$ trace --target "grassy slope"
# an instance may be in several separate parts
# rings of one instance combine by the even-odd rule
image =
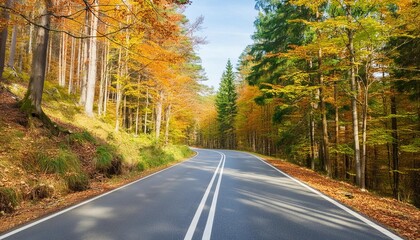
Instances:
[[[106,189],[109,184],[117,185],[137,178],[146,172],[185,158],[192,155],[192,151],[185,146],[175,146],[161,147],[155,144],[152,138],[146,135],[135,136],[124,132],[114,132],[112,112],[100,119],[96,118],[89,118],[84,115],[82,108],[78,106],[76,97],[66,94],[66,89],[62,89],[46,81],[43,102],[43,109],[51,118],[61,126],[69,130],[72,134],[51,135],[49,131],[43,128],[41,123],[35,119],[28,120],[26,116],[20,113],[13,95],[0,86],[0,153],[0,218],[0,232],[37,216],[33,214],[25,216],[26,209],[42,207],[54,212],[54,206],[59,208],[70,203],[101,192],[92,189]],[[21,99],[26,90],[27,81],[25,75],[14,79],[9,78],[4,86]],[[74,193],[82,190],[87,190],[85,194]],[[62,205],[63,198],[67,203]],[[46,214],[41,209],[40,214]],[[72,194],[77,197],[72,198]]]

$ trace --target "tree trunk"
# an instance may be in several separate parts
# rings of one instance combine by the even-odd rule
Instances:
[[[110,69],[107,69],[105,75],[105,83],[104,96],[103,109],[102,113],[105,117],[107,110],[107,105],[109,98],[109,89],[108,91],[110,84],[111,86],[111,81],[109,80],[109,76],[108,71],[111,72],[112,70],[110,65]],[[108,48],[109,50],[109,47]]]
[[[89,62],[89,54],[88,56],[89,50],[88,52],[90,40],[88,39],[83,39],[82,42],[82,51],[81,72],[82,76],[81,83],[81,92],[80,97],[79,104],[85,106],[86,102],[87,84],[88,73],[87,73]],[[90,35],[90,30],[89,25],[90,19],[89,21],[90,15],[88,11],[86,11],[85,16],[85,29],[84,31],[86,36]]]
[[[99,8],[98,4],[98,0],[94,0],[92,8],[91,30],[91,34],[89,50],[89,56],[88,75],[86,92],[86,96],[85,111],[86,115],[92,117],[93,115],[93,110],[95,91],[96,82],[97,66],[97,40],[96,35],[97,37],[98,19],[99,15],[98,12]]]
[[[144,134],[148,133],[147,132],[147,126],[148,116],[149,100],[149,90],[147,87],[146,92],[146,103],[145,110],[144,125]]]
[[[160,137],[160,133],[162,118],[162,112],[164,95],[162,90],[160,90],[159,93],[159,99],[157,103],[156,104],[156,112],[155,129],[155,137],[158,142]]]
[[[393,138],[392,143],[392,150],[393,170],[392,168],[393,176],[393,193],[394,197],[398,200],[400,200],[399,182],[399,147],[398,140],[399,142],[398,133],[398,128],[396,115],[397,113],[397,104],[394,90],[391,96],[391,111],[392,119],[391,117],[392,138]]]
[[[64,87],[65,85],[66,80],[67,64],[67,36],[65,33],[61,33],[60,40],[59,62],[58,77],[59,86]]]
[[[101,116],[103,112],[103,107],[105,92],[104,94],[105,85],[104,87],[105,82],[107,66],[107,59],[108,47],[106,43],[103,50],[102,59],[102,64],[100,78],[100,85],[98,103],[98,115]]]
[[[4,71],[5,63],[6,46],[8,34],[8,28],[7,23],[10,17],[9,11],[5,9],[3,9],[2,12],[1,17],[6,23],[6,24],[4,28],[1,32],[0,38],[1,36],[0,43],[0,78],[2,78],[2,75]],[[6,3],[6,7],[10,7],[12,5],[13,1],[11,0],[7,0]]]
[[[339,116],[338,97],[338,89],[337,82],[335,82],[334,85],[334,93],[335,111],[335,148],[336,146],[334,165],[334,177],[338,178],[339,159],[338,146],[340,142],[339,139]]]
[[[171,112],[172,105],[170,103],[166,110],[166,116],[165,133],[165,145],[168,145],[169,141],[169,128],[170,124]]]
[[[39,9],[41,17],[38,24],[42,27],[38,27],[37,31],[34,54],[33,54],[31,74],[28,89],[21,103],[21,109],[30,115],[38,117],[54,134],[58,134],[58,129],[50,119],[45,114],[42,110],[41,104],[46,70],[47,56],[49,35],[50,21],[50,10],[52,7],[52,0],[44,0],[42,5],[40,3]]]
[[[57,77],[59,86],[63,86],[62,81],[62,73],[63,57],[62,58],[63,52],[63,43],[62,38],[64,33],[60,33],[59,49],[58,64],[58,75]]]
[[[393,189],[393,174],[392,169],[393,169],[392,165],[391,152],[391,146],[389,142],[387,141],[386,145],[387,153],[388,172],[388,176],[389,182],[391,189]],[[388,107],[387,109],[388,104],[387,99],[388,97],[386,92],[384,91],[382,94],[383,113],[384,116],[388,116],[389,114]],[[388,121],[384,121],[384,125],[385,129],[389,129],[389,126]],[[385,75],[385,73],[383,73],[383,78]]]
[[[48,31],[50,24],[50,13],[48,9],[52,6],[51,0],[45,0],[43,5],[41,3],[40,11],[42,15],[38,24],[42,27],[38,27],[37,31],[35,47],[35,53],[32,60],[32,67],[29,85],[23,104],[24,110],[31,111],[38,115],[42,114],[41,102],[42,98],[45,76],[46,62],[48,45],[49,35],[49,31]]]
[[[49,41],[48,48],[47,52],[48,52],[47,62],[46,71],[48,73],[50,72],[50,68],[52,60],[52,44],[53,46],[52,42],[54,41]]]
[[[347,29],[348,44],[348,48],[350,56],[350,80],[351,90],[352,120],[353,130],[354,152],[354,158],[356,165],[356,183],[359,187],[364,188],[362,181],[362,176],[360,154],[359,129],[358,121],[357,98],[357,90],[355,70],[356,66],[355,60],[354,39],[354,31],[351,29]],[[351,8],[349,5],[346,10],[347,17],[350,24],[351,22]]]
[[[116,116],[115,131],[118,132],[119,130],[119,122],[120,108],[122,96],[121,83],[121,63],[122,51],[120,46],[119,50],[118,61],[118,69],[116,87]]]
[[[29,29],[29,34],[28,47],[27,52],[28,54],[32,54],[33,48],[32,50],[33,46],[33,39],[34,25],[32,24],[30,24]],[[32,13],[31,11],[31,19],[33,19],[34,15],[33,11]]]
[[[82,44],[84,40],[82,39],[81,38],[78,42],[77,59],[77,64],[76,77],[77,81],[76,86],[77,88],[75,89],[80,89],[81,85],[81,77],[80,79],[81,74],[80,74],[82,67],[82,48]]]
[[[322,49],[319,45],[318,52],[318,68],[319,90],[319,96],[320,108],[322,120],[322,134],[323,156],[324,170],[326,170],[329,177],[333,176],[332,175],[330,158],[329,157],[329,148],[328,129],[326,113],[326,107],[324,99],[324,78],[322,68],[323,61],[322,63],[323,57]],[[317,31],[318,40],[319,42],[322,37],[319,29]],[[318,10],[316,13],[317,21],[320,22],[320,14]]]
[[[137,100],[136,112],[135,125],[135,135],[137,136],[139,134],[139,130],[140,114],[140,97],[138,97]]]
[[[362,142],[361,163],[361,186],[362,190],[366,188],[366,172],[367,152],[367,133],[368,103],[368,89],[367,80],[364,87],[363,103],[362,110]]]
[[[69,94],[71,94],[73,91],[73,87],[74,69],[75,55],[76,47],[76,43],[75,38],[72,38],[71,43],[71,50],[70,63],[69,76],[68,93]]]
[[[8,65],[10,68],[14,68],[15,57],[16,53],[16,49],[17,39],[18,29],[17,25],[14,25],[13,28],[12,37],[11,41],[10,48],[9,58]]]
[[[122,123],[123,129],[127,130],[128,129],[127,112],[127,106],[126,102],[127,102],[126,100],[127,96],[126,94],[122,94],[124,95],[123,102],[123,108],[122,117],[123,115]]]
[[[253,152],[256,152],[257,148],[256,150],[256,131],[254,131],[256,130],[252,131],[252,148]]]
[[[329,177],[330,176],[331,177],[332,172],[331,168],[331,164],[329,154],[329,148],[328,129],[326,113],[326,107],[324,99],[324,84],[323,80],[324,78],[322,73],[320,69],[322,62],[322,51],[323,50],[319,49],[318,57],[319,79],[320,88],[319,89],[319,94],[320,108],[322,120],[322,134],[323,156],[324,168],[327,172]]]
[[[311,106],[310,119],[310,124],[309,128],[310,136],[310,142],[311,160],[311,169],[314,170],[315,170],[315,125],[313,113],[313,109]]]

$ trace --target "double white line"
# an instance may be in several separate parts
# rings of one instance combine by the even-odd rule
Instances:
[[[209,213],[203,234],[202,240],[209,240],[211,236],[212,229],[216,208],[217,201],[223,172],[226,156],[222,153],[217,151],[213,151],[220,154],[221,156],[219,163],[206,190],[196,211],[192,221],[184,238],[184,240],[191,240],[193,236],[196,229],[197,225],[206,203],[209,194],[212,187],[213,187],[214,181],[220,168],[220,173],[218,177],[217,184],[214,193]]]

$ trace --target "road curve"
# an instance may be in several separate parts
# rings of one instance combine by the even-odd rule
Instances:
[[[375,239],[402,239],[391,232],[281,172],[251,154],[237,151],[194,149],[198,154],[189,160],[115,190],[1,235],[0,239],[72,239],[101,239],[106,240],[129,239],[237,239]]]

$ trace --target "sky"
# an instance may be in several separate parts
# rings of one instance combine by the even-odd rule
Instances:
[[[204,21],[202,25],[202,29],[194,35],[206,38],[207,44],[198,47],[197,52],[200,57],[208,79],[204,84],[211,86],[217,91],[222,74],[225,69],[228,59],[230,59],[234,67],[236,67],[238,59],[246,46],[252,43],[251,36],[254,31],[254,27],[253,23],[257,15],[255,8],[255,0],[192,0],[192,4],[188,6],[184,13],[192,23],[200,16],[204,16]]]

